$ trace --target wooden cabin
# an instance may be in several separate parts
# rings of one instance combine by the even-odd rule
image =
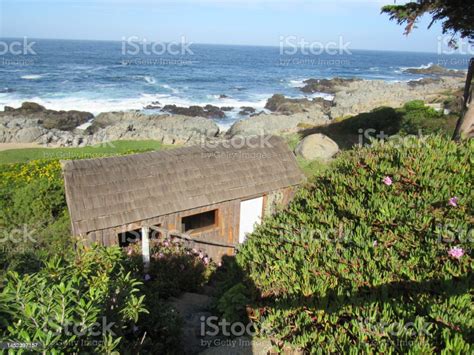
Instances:
[[[145,261],[148,257],[151,231],[188,238],[196,243],[195,248],[202,250],[215,260],[219,260],[224,254],[233,254],[236,246],[244,241],[247,234],[252,232],[263,216],[273,213],[276,207],[287,204],[292,197],[295,189],[304,179],[293,154],[281,137],[260,137],[260,143],[253,144],[224,142],[213,146],[193,146],[124,156],[65,161],[63,167],[66,197],[72,223],[73,235],[81,237],[90,243],[96,242],[106,245],[124,245],[132,239],[141,239]]]

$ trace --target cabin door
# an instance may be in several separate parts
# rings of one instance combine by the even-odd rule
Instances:
[[[239,239],[239,243],[243,243],[245,241],[247,234],[252,233],[254,229],[255,224],[260,224],[262,216],[263,204],[263,197],[259,197],[251,200],[242,201],[240,205],[240,220]]]

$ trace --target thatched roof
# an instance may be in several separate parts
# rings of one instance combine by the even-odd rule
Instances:
[[[116,227],[168,214],[232,200],[250,197],[301,183],[304,178],[292,153],[281,138],[271,137],[268,144],[262,144],[257,149],[246,146],[239,148],[228,148],[221,144],[215,147],[194,146],[140,154],[96,159],[76,160],[63,162],[66,196],[73,226],[73,235],[81,235],[93,231]]]

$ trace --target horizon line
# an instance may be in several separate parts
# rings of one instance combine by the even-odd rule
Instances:
[[[113,39],[88,39],[66,38],[55,38],[33,37],[24,36],[22,37],[0,36],[0,39],[21,39],[28,38],[32,40],[69,41],[99,42],[114,42],[121,43],[121,40]],[[253,47],[280,48],[282,48],[278,45],[258,44],[245,44],[217,43],[195,42],[191,42],[191,44],[199,45],[230,46]],[[374,49],[358,48],[354,48],[350,50],[359,51],[373,51],[388,52],[411,53],[432,54],[441,55],[435,51],[432,52],[428,51],[404,50],[400,49]],[[443,55],[467,56],[471,56],[467,54],[455,53],[450,54],[445,54]],[[162,42],[149,42],[152,43],[169,43],[172,41],[164,41]]]

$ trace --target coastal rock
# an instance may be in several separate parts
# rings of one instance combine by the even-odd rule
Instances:
[[[243,136],[249,136],[271,134],[281,134],[295,132],[299,130],[300,126],[304,124],[314,126],[324,124],[328,122],[328,115],[327,117],[320,107],[319,110],[314,109],[311,113],[299,113],[291,115],[271,114],[259,114],[234,123],[226,134],[228,137]]]
[[[333,106],[330,109],[330,118],[335,119],[342,117],[351,116],[365,112],[369,112],[378,107],[386,106],[396,108],[403,106],[405,103],[414,100],[422,100],[428,103],[443,100],[447,97],[447,93],[451,94],[458,91],[464,87],[464,78],[450,77],[441,77],[439,81],[424,81],[424,85],[411,85],[405,82],[397,82],[393,83],[377,80],[371,81],[365,80],[352,82],[346,87],[337,92],[334,96]]]
[[[332,105],[332,102],[321,98],[315,98],[311,100],[306,98],[301,99],[297,99],[287,98],[283,95],[279,94],[275,94],[269,99],[267,101],[265,108],[273,112],[282,114],[287,115],[291,115],[297,113],[306,112],[310,112],[313,110],[318,110],[323,109],[323,111],[327,111]]]
[[[0,112],[0,118],[7,119],[17,118],[32,119],[37,119],[40,126],[46,129],[55,129],[67,131],[73,130],[78,126],[89,121],[93,116],[91,113],[78,111],[61,111],[49,110],[39,104],[32,102],[24,102],[21,107],[16,109],[8,108],[3,112]]]
[[[464,77],[465,73],[462,71],[453,70],[445,68],[439,65],[431,65],[427,67],[417,68],[408,68],[404,69],[404,72],[412,74],[432,75],[445,76],[451,76]]]
[[[182,107],[174,105],[165,105],[162,110],[172,114],[179,115],[194,117],[220,118],[225,117],[225,113],[218,107],[211,105],[207,105],[203,107],[199,106]]]
[[[327,160],[331,159],[334,155],[338,153],[339,149],[338,144],[328,137],[322,134],[313,134],[306,137],[299,143],[295,150],[295,154],[307,160]]]
[[[411,87],[422,86],[434,84],[439,83],[441,79],[437,78],[423,78],[419,80],[413,80],[408,82],[408,85]]]
[[[241,115],[248,115],[252,114],[256,112],[255,108],[246,106],[244,106],[239,109],[241,109],[239,113]]]
[[[360,80],[358,79],[332,78],[334,79],[309,79],[304,81],[304,86],[299,89],[305,93],[324,93],[333,94],[338,91],[339,88],[344,87],[353,82]]]
[[[22,143],[31,143],[37,141],[38,138],[42,136],[45,132],[44,130],[38,127],[26,127],[28,128],[23,128],[18,130],[15,135],[12,141]]]
[[[117,112],[115,113],[108,113],[99,115],[90,128],[94,127],[87,133],[91,134],[86,139],[86,144],[98,144],[118,140],[144,140],[148,139],[161,141],[165,144],[197,144],[215,137],[219,134],[219,128],[213,120],[202,117],[192,117],[180,115],[146,115],[134,112]]]

